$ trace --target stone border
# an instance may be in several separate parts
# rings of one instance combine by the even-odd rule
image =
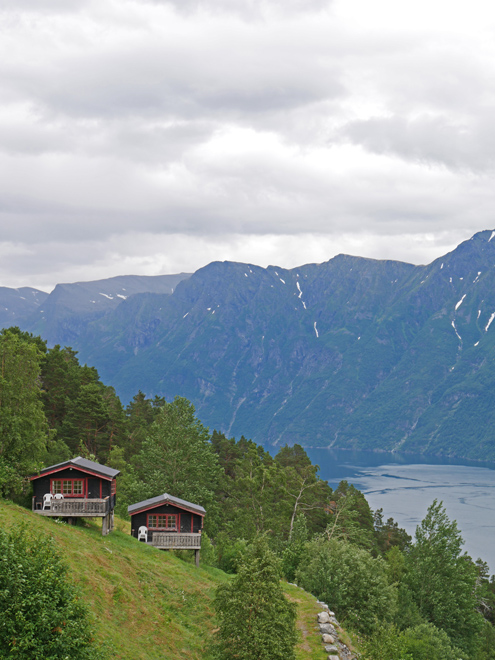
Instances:
[[[355,660],[355,656],[351,652],[347,646],[339,640],[339,633],[337,629],[341,629],[334,612],[330,611],[328,605],[320,601],[316,603],[324,609],[317,616],[318,628],[321,635],[325,653],[327,653],[327,660]]]

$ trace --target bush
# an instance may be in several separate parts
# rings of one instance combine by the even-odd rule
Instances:
[[[460,651],[452,647],[450,640],[447,634],[432,624],[421,624],[421,625],[405,630],[403,634],[404,646],[405,650],[410,654],[412,660],[458,660],[462,657]]]
[[[447,634],[432,624],[422,624],[401,632],[396,626],[384,624],[376,628],[372,637],[364,642],[363,650],[367,660],[459,660],[463,657],[460,651],[451,646],[450,640]]]
[[[0,658],[16,658],[20,660],[96,660],[104,657],[95,646],[88,620],[87,611],[74,588],[67,579],[67,570],[56,552],[52,538],[32,538],[24,527],[10,534],[0,530],[0,650]]]
[[[328,604],[338,615],[339,619],[346,620],[349,624],[365,634],[371,634],[376,620],[388,621],[392,618],[396,605],[396,588],[388,584],[386,562],[380,558],[374,558],[366,551],[350,543],[333,539],[329,541],[322,537],[307,544],[305,557],[296,575],[297,584]]]
[[[405,652],[405,645],[402,633],[392,624],[383,624],[376,628],[372,636],[363,642],[362,649],[366,660],[412,660],[412,656]]]
[[[230,573],[236,573],[238,565],[246,553],[248,544],[243,538],[233,542],[227,539],[222,535],[220,534],[216,550],[218,557],[218,567],[225,572]]]
[[[201,549],[200,558],[203,565],[213,566],[217,566],[218,562],[216,550],[210,539],[207,534],[203,531],[201,541]]]

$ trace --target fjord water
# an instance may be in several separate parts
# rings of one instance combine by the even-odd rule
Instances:
[[[424,517],[428,507],[435,498],[442,501],[451,520],[456,520],[465,542],[463,547],[474,560],[480,557],[488,563],[491,573],[495,573],[495,465],[493,464],[409,454],[405,455],[346,451],[323,448],[305,448],[312,462],[320,466],[320,476],[328,481],[334,489],[343,478],[363,492],[373,510],[383,508],[384,520],[392,516],[413,538],[416,527]]]

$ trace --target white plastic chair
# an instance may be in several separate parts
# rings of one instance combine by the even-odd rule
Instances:
[[[64,495],[61,493],[56,493],[53,497],[54,500],[64,500]]]
[[[48,493],[43,495],[43,510],[47,509],[51,509],[51,502],[53,498],[53,495],[50,493]]]
[[[138,530],[138,540],[139,542],[142,538],[147,544],[148,540],[148,530],[146,526],[140,526]]]

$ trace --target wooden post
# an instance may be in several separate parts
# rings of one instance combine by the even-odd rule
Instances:
[[[195,550],[195,563],[197,568],[199,568],[200,554],[200,550]]]
[[[109,519],[109,515],[107,513],[102,519],[102,535],[105,536],[108,534]]]

